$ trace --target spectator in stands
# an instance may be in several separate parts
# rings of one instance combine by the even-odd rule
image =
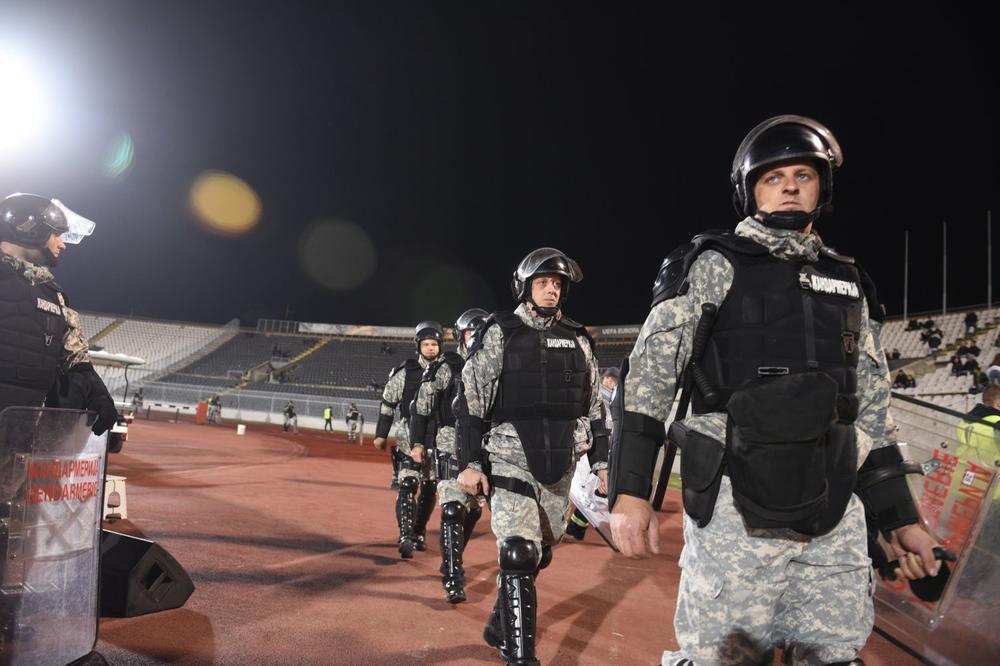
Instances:
[[[981,350],[976,343],[975,340],[970,338],[968,341],[968,353],[972,355],[977,356],[981,353]]]
[[[916,383],[914,378],[906,373],[903,369],[900,369],[895,378],[893,384],[893,388],[916,388]]]
[[[901,358],[901,353],[899,349],[894,347],[890,354],[889,358],[892,360],[897,360]]]
[[[918,330],[922,327],[920,322],[915,319],[910,319],[907,326],[905,330],[910,331]]]
[[[283,410],[284,418],[283,431],[287,432],[291,426],[295,435],[300,434],[297,425],[297,414],[293,403],[290,399]]]
[[[988,376],[984,372],[978,371],[973,373],[973,383],[969,390],[969,394],[977,394],[983,392],[990,384]]]
[[[333,432],[332,421],[332,412],[333,414],[332,406],[328,405],[324,409],[323,413],[324,423],[324,432]]]
[[[935,329],[930,331],[926,341],[928,345],[930,354],[937,354],[943,338],[943,333],[941,333],[940,329]]]
[[[976,334],[978,322],[978,316],[975,312],[971,312],[966,315],[964,320],[966,335],[971,336]]]
[[[980,367],[975,357],[971,356],[966,356],[962,367],[965,373],[970,374],[974,374],[980,370]]]
[[[990,366],[987,371],[988,378],[991,384],[996,384],[1000,385],[1000,354],[996,354],[993,359]]]
[[[962,361],[961,357],[956,354],[951,356],[950,360],[951,366],[950,372],[952,376],[961,376],[965,374],[965,372]]]

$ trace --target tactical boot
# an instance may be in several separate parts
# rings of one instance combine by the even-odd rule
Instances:
[[[420,495],[417,501],[416,517],[414,526],[415,542],[417,550],[424,551],[427,549],[425,536],[427,524],[436,504],[436,482],[432,481],[424,481],[421,485]]]
[[[498,580],[502,637],[501,655],[508,665],[527,666],[538,666],[539,662],[535,658],[536,619],[537,615],[535,579],[539,570],[547,564],[533,542],[515,537],[506,540],[501,544],[499,560],[500,564],[500,575]]]
[[[403,559],[412,559],[415,542],[413,519],[415,508],[413,495],[417,485],[416,479],[412,477],[406,477],[401,482],[396,504],[396,514],[400,532],[399,543],[399,551]]]
[[[501,617],[501,609],[500,590],[498,588],[496,601],[483,632],[484,641],[489,645],[497,649],[501,658],[505,660],[502,622]]]
[[[472,510],[468,511],[463,522],[463,548],[468,542],[473,532],[474,528],[482,514],[482,510],[478,504],[474,502]]]
[[[501,573],[500,580],[502,602],[500,615],[503,640],[501,655],[509,666],[540,666],[535,657],[536,617],[537,613],[534,575],[519,573]]]
[[[466,600],[464,586],[465,580],[462,554],[464,543],[463,533],[464,529],[461,522],[446,522],[445,519],[454,517],[447,510],[451,508],[450,504],[442,508],[443,519],[441,527],[441,546],[442,560],[441,569],[443,586],[446,592],[447,600],[451,603],[458,603]],[[459,505],[459,509],[465,509]]]

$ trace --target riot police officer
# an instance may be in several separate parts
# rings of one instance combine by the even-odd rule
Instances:
[[[383,392],[374,445],[382,449],[393,425],[397,406],[400,413],[400,424],[396,432],[397,449],[400,462],[396,515],[400,531],[399,552],[404,559],[412,558],[414,549],[426,551],[425,529],[436,500],[436,473],[429,461],[421,457],[419,462],[412,459],[409,441],[409,423],[413,401],[424,373],[439,357],[443,336],[443,328],[438,322],[429,320],[419,323],[415,328],[414,341],[417,357],[408,359],[392,370]]]
[[[77,244],[93,231],[94,224],[73,213],[60,202],[31,194],[15,193],[0,201],[0,410],[9,406],[43,406],[90,410],[98,414],[93,426],[94,434],[102,434],[113,426],[118,416],[113,400],[91,362],[88,343],[75,310],[69,307],[63,290],[55,281],[51,270],[68,243]]]
[[[472,308],[459,315],[454,328],[454,335],[458,342],[458,352],[447,352],[425,372],[417,394],[410,422],[410,437],[413,459],[421,462],[429,424],[436,425],[436,462],[441,523],[440,543],[442,556],[441,573],[447,600],[451,603],[465,601],[465,579],[462,559],[463,551],[482,512],[476,496],[468,494],[457,485],[458,459],[455,443],[455,416],[452,405],[461,392],[461,371],[468,356],[475,329],[484,323],[490,314],[480,308]]]
[[[739,147],[730,172],[741,221],[733,232],[701,234],[667,256],[654,285],[652,308],[623,371],[618,396],[610,497],[613,535],[625,556],[640,557],[658,551],[657,521],[648,501],[653,467],[676,391],[682,391],[681,406],[667,437],[681,447],[685,538],[674,628],[681,651],[664,653],[662,664],[756,663],[781,646],[790,663],[854,663],[873,626],[871,570],[866,550],[866,517],[889,538],[903,575],[911,579],[937,573],[932,537],[923,530],[904,476],[908,470],[895,444],[885,436],[890,382],[879,336],[883,313],[870,280],[853,260],[824,245],[813,226],[832,205],[833,175],[844,157],[829,129],[809,118],[787,115],[769,119],[752,130]],[[684,418],[689,400],[694,414]]]
[[[483,635],[508,664],[535,664],[536,609],[535,576],[551,561],[551,548],[562,536],[570,508],[569,491],[577,458],[587,452],[593,472],[606,479],[607,435],[600,407],[598,372],[592,341],[585,328],[561,312],[571,284],[583,279],[579,265],[560,250],[544,247],[529,253],[516,268],[511,287],[518,305],[515,311],[494,313],[479,329],[473,351],[462,371],[466,407],[459,419],[457,436],[462,469],[458,481],[465,493],[491,495],[491,525],[498,542],[500,571],[496,604]]]

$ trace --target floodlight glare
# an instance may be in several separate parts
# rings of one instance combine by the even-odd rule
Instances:
[[[44,105],[41,91],[30,70],[22,60],[13,54],[0,52],[0,152],[6,152],[24,143],[36,133],[42,125]]]

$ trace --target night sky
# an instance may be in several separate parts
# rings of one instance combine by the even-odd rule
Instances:
[[[581,263],[586,279],[571,291],[566,313],[592,324],[640,323],[647,314],[652,283],[664,255],[702,229],[735,226],[728,175],[733,153],[746,131],[768,116],[798,112],[830,126],[845,151],[845,166],[835,177],[835,211],[816,226],[826,243],[858,258],[874,278],[890,315],[903,313],[903,230],[911,232],[910,312],[941,307],[941,222],[948,221],[948,306],[986,302],[986,210],[997,210],[997,70],[991,25],[980,12],[952,3],[905,13],[872,3],[850,8],[831,3],[744,3],[738,14],[716,2],[678,11],[673,3],[367,2],[103,2],[0,4],[0,51],[13,49],[35,69],[47,103],[46,126],[16,151],[0,149],[0,189],[56,196],[98,224],[94,236],[68,251],[55,273],[77,309],[216,323],[239,317],[245,326],[260,317],[409,326],[426,317],[450,323],[466,307],[510,308],[510,273],[524,254],[541,245],[557,246]],[[259,225],[240,237],[220,237],[199,224],[189,208],[189,191],[198,174],[214,169],[242,178],[259,196],[263,212]],[[134,140],[134,163],[113,179],[102,169],[108,145],[123,131]],[[366,280],[348,290],[323,287],[304,269],[303,256],[321,259],[320,273]],[[350,234],[316,233],[323,221],[347,221]],[[4,89],[0,104],[16,103],[16,95]]]

